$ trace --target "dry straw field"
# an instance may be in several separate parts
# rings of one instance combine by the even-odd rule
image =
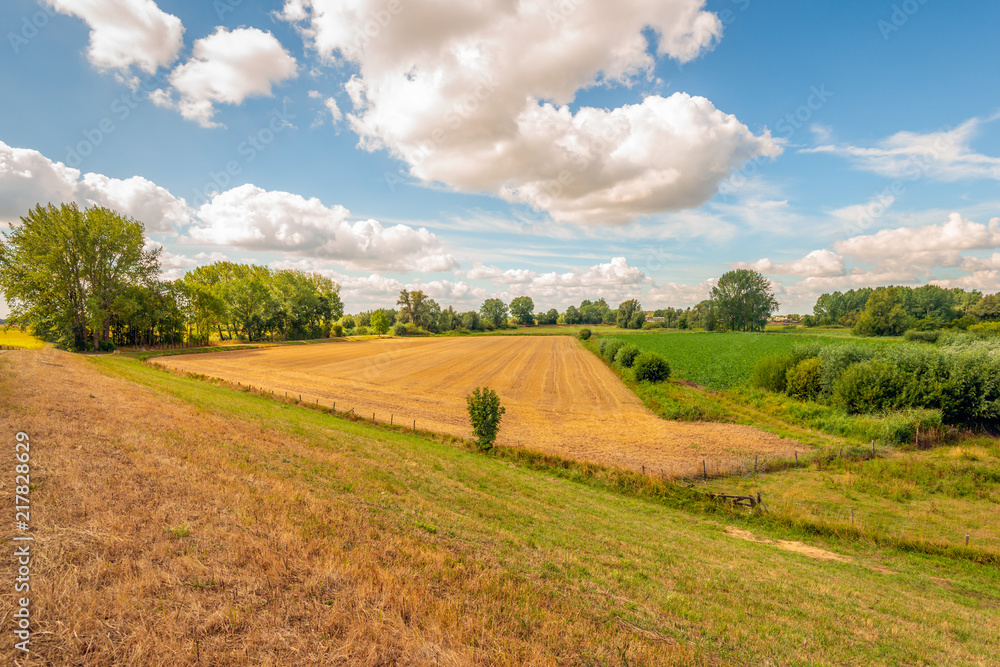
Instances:
[[[655,416],[602,362],[569,337],[488,337],[436,339],[384,339],[157,358],[155,362],[173,370],[202,374],[296,398],[345,411],[353,409],[363,417],[402,424],[463,437],[471,437],[464,399],[477,385],[494,387],[507,409],[498,444],[523,447],[596,463],[670,474],[690,474],[701,467],[703,459],[725,462],[755,456],[790,456],[803,445],[751,427],[729,424],[668,422]]]

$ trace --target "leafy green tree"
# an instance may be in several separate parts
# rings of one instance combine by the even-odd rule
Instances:
[[[645,320],[645,314],[639,301],[632,298],[620,304],[617,311],[616,324],[618,328],[640,329]]]
[[[64,204],[59,207],[50,204],[33,208],[0,242],[0,291],[4,292],[11,308],[10,322],[29,327],[36,335],[67,348],[85,349],[90,335],[94,349],[109,340],[115,301],[131,286],[150,284],[158,271],[158,250],[146,250],[143,224],[107,208],[95,207],[81,211],[76,204]]]
[[[506,323],[508,316],[508,307],[502,300],[494,298],[486,300],[481,307],[480,312],[482,319],[497,328],[501,327]]]
[[[582,322],[579,310],[574,306],[569,306],[566,311],[563,317],[563,322],[568,325],[578,324]]]
[[[984,297],[969,309],[969,313],[979,321],[989,321],[1000,320],[1000,294],[993,294]]]
[[[529,296],[521,296],[513,299],[510,304],[509,309],[511,314],[519,324],[526,325],[530,325],[534,324],[534,319],[532,312],[534,309],[534,302]]]
[[[467,396],[467,406],[471,424],[480,450],[485,452],[493,448],[498,433],[500,422],[505,411],[496,392],[488,387],[474,389],[473,393]]]
[[[860,315],[854,327],[854,334],[862,336],[900,336],[908,329],[912,319],[903,308],[903,299],[899,287],[885,287],[876,289],[869,298],[864,311]]]
[[[481,326],[479,313],[473,311],[469,311],[461,315],[461,326],[471,331],[476,331],[480,330]]]
[[[372,314],[370,319],[372,328],[373,328],[376,334],[380,336],[385,334],[389,328],[389,323],[384,313],[380,309]]]
[[[763,330],[771,314],[777,310],[779,304],[773,293],[771,282],[759,273],[748,269],[738,269],[722,275],[711,294],[720,328],[736,331],[759,331]]]

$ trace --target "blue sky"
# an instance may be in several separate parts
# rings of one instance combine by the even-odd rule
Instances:
[[[531,295],[540,311],[605,296],[611,303],[637,296],[647,308],[691,305],[707,297],[713,279],[735,266],[758,269],[773,281],[784,312],[808,312],[821,292],[876,284],[937,284],[1000,291],[1000,125],[995,37],[1000,4],[982,1],[767,3],[756,0],[551,1],[321,0],[183,2],[162,0],[11,0],[0,6],[4,38],[0,51],[0,220],[16,222],[37,201],[110,205],[145,222],[150,243],[162,245],[167,279],[219,258],[323,272],[341,282],[348,311],[392,305],[402,287],[423,289],[442,304],[476,308],[486,297]]]

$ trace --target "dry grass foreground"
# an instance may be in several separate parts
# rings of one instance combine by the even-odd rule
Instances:
[[[569,337],[546,337],[495,337],[373,340],[167,357],[154,360],[169,369],[198,373],[296,398],[345,411],[353,408],[362,417],[408,425],[427,430],[471,438],[465,397],[476,387],[488,385],[498,393],[506,409],[498,442],[600,464],[681,476],[700,470],[703,459],[724,461],[755,456],[790,456],[803,445],[752,427],[732,424],[671,422],[658,418],[598,359]]]
[[[0,470],[14,470],[13,433],[31,433],[33,560],[31,566],[32,652],[28,658],[14,654],[12,633],[14,558],[0,558],[0,621],[8,642],[0,647],[0,663],[16,665],[327,665],[350,666],[566,665],[879,664],[992,664],[1000,648],[1000,576],[991,568],[854,547],[849,562],[816,559],[766,544],[733,539],[715,521],[594,489],[418,437],[375,431],[359,424],[151,370],[121,357],[87,358],[47,350],[0,354]],[[0,543],[13,545],[13,489],[5,474],[0,500],[10,513],[0,527]],[[825,549],[844,550],[840,543],[820,542]]]
[[[0,459],[4,471],[14,471],[14,433],[25,430],[31,439],[33,558],[31,567],[32,635],[28,657],[13,649],[13,558],[4,557],[0,619],[6,639],[0,647],[0,663],[15,665],[442,665],[581,664],[575,646],[596,645],[590,655],[611,655],[624,644],[633,660],[658,655],[687,664],[711,664],[692,658],[692,649],[645,640],[630,629],[605,623],[558,592],[540,590],[491,558],[476,557],[403,529],[385,509],[348,493],[329,479],[316,490],[271,465],[308,459],[313,469],[358,471],[344,454],[228,414],[207,413],[162,393],[97,373],[94,360],[51,350],[0,354],[0,432],[7,441]],[[13,510],[0,532],[2,544],[13,545]],[[7,508],[14,508],[13,488],[5,481],[0,496]]]

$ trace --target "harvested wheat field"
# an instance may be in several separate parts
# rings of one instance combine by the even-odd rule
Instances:
[[[703,459],[722,469],[754,456],[789,456],[802,445],[755,428],[732,424],[671,422],[658,418],[596,357],[582,348],[573,337],[496,337],[372,340],[166,357],[154,361],[170,369],[201,374],[295,398],[348,412],[352,408],[362,417],[401,424],[462,437],[472,437],[464,399],[475,387],[487,385],[496,390],[506,410],[498,444],[523,447],[589,462],[682,475],[700,471]]]

